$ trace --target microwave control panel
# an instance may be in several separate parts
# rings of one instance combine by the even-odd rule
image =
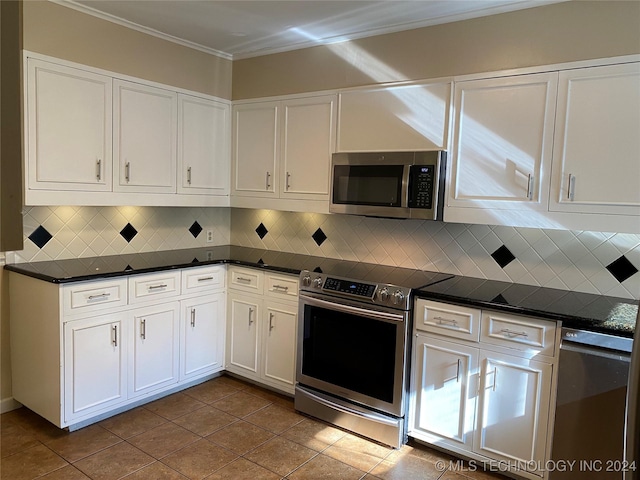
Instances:
[[[435,165],[411,165],[409,177],[408,208],[433,209],[433,197],[435,178]]]

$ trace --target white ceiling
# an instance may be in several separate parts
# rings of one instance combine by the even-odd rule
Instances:
[[[327,43],[410,29],[538,6],[566,0],[387,0],[379,1],[357,0],[233,0],[229,1],[207,0],[50,0],[58,3],[133,28],[232,59],[244,58],[302,48],[323,43]]]

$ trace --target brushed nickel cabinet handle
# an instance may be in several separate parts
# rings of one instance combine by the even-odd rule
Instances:
[[[266,187],[267,191],[271,186],[270,181],[270,172],[267,171],[266,174]]]
[[[237,277],[235,278],[239,281],[246,282],[251,282],[251,279],[250,278],[242,277]]]
[[[274,313],[270,312],[269,317],[269,331],[270,331],[274,328],[273,323]]]
[[[494,381],[492,389],[492,391],[496,392],[497,378],[497,367],[495,367],[493,372],[494,376]]]
[[[458,322],[454,319],[449,319],[442,317],[436,316],[438,317],[434,317],[434,320],[437,320],[439,325],[448,324],[449,324],[453,326],[456,326]]]
[[[290,180],[291,174],[288,172],[286,172],[286,188],[284,188],[288,191],[290,188]]]
[[[125,167],[125,179],[128,184],[130,181],[130,173],[131,169],[130,166],[130,162],[126,162]]]
[[[143,340],[146,339],[146,319],[141,319],[140,326],[140,335]]]
[[[248,313],[249,326],[251,326],[253,322],[252,318],[253,310],[252,308],[249,308]]]
[[[190,311],[191,317],[191,327],[195,327],[196,321],[196,310],[195,308],[191,308],[191,313]]]
[[[208,277],[202,277],[197,279],[198,282],[205,281],[209,281],[214,279],[214,277],[210,276]]]
[[[511,338],[520,336],[527,337],[528,337],[528,333],[525,331],[519,332],[504,328],[500,332],[505,334],[506,335]]]
[[[574,201],[575,193],[575,181],[576,177],[574,175],[570,174],[569,173],[568,180],[567,197],[569,201]]]
[[[117,325],[113,325],[112,328],[112,345],[115,347],[119,346],[118,345],[118,336]]]
[[[457,365],[456,382],[459,383],[460,381],[461,361],[459,358],[457,361]]]
[[[101,179],[101,159],[97,159],[96,166],[96,173],[97,181],[100,181]]]
[[[275,284],[277,285],[273,285],[273,289],[280,290],[284,290],[282,291],[287,292],[289,288],[288,286],[283,286],[279,285]]]
[[[529,173],[528,177],[527,192],[527,197],[529,200],[533,200],[534,189],[535,177]]]
[[[90,295],[86,298],[89,300],[94,300],[109,297],[111,294],[107,292],[103,293],[95,295]]]
[[[190,186],[192,182],[191,178],[192,168],[193,167],[188,167],[187,170],[187,182]]]
[[[152,285],[148,287],[148,290],[152,290],[164,288],[167,288],[168,285],[166,284],[160,284],[158,285]]]

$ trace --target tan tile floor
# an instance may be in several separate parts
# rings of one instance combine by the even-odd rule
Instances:
[[[78,480],[82,479],[173,480],[197,479],[270,480],[287,479],[298,480],[335,479],[397,480],[490,480],[504,477],[463,468],[451,457],[412,442],[396,451],[295,412],[291,399],[227,376],[223,376],[70,433],[60,430],[24,407],[1,415],[0,478],[7,480],[38,479]]]

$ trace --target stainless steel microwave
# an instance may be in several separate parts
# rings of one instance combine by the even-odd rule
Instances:
[[[443,220],[444,189],[446,161],[446,151],[421,151],[417,152],[352,153],[337,153],[332,155],[330,212],[336,213],[383,217]]]

